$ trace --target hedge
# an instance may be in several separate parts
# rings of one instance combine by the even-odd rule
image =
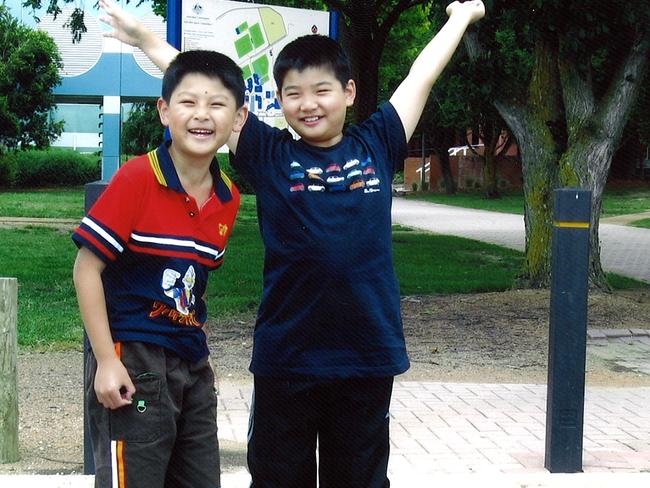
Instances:
[[[66,186],[76,186],[100,179],[101,173],[101,167],[100,156],[93,154],[82,154],[70,149],[51,148],[46,150],[31,150],[11,152],[0,157],[0,186],[12,188]]]

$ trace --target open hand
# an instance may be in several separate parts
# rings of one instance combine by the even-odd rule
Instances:
[[[461,3],[460,1],[455,1],[447,6],[446,11],[447,15],[451,17],[453,15],[461,14],[469,16],[469,24],[475,22],[485,16],[485,6],[481,0],[473,0],[471,1],[465,1]]]
[[[99,0],[99,7],[104,10],[105,14],[98,19],[113,28],[112,31],[103,33],[104,37],[108,37],[117,39],[131,46],[140,47],[143,32],[145,28],[135,17],[128,13],[119,6],[110,0]]]

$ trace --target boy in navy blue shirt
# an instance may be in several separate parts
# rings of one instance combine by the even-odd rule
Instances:
[[[288,44],[279,54],[273,69],[279,98],[287,122],[301,138],[296,141],[288,131],[272,128],[250,115],[240,134],[234,132],[227,144],[234,154],[233,165],[255,187],[260,228],[265,248],[264,287],[255,330],[251,370],[254,375],[254,393],[249,434],[248,457],[253,487],[307,488],[316,486],[316,442],[319,449],[319,478],[321,487],[388,487],[389,409],[393,377],[409,369],[401,321],[399,288],[393,268],[391,242],[391,184],[394,173],[406,157],[407,143],[417,124],[432,85],[452,55],[468,25],[485,15],[481,0],[462,3],[454,2],[448,7],[449,21],[425,48],[389,101],[366,121],[343,132],[346,110],[354,102],[356,91],[347,57],[336,42],[324,36],[304,36]],[[100,2],[110,16],[104,20],[116,29],[108,34],[139,47],[163,70],[177,52],[111,4]]]

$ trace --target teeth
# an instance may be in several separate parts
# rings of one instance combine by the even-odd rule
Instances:
[[[196,134],[212,134],[213,131],[205,129],[191,129],[190,132]]]
[[[318,120],[320,118],[317,116],[313,116],[315,117],[306,117],[304,120],[307,122],[313,122]]]

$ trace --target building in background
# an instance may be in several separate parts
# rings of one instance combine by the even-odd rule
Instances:
[[[125,45],[116,40],[103,37],[103,32],[110,29],[99,21],[100,12],[91,1],[84,11],[84,20],[87,30],[79,42],[73,42],[70,29],[65,25],[74,9],[74,5],[61,5],[63,12],[56,17],[45,12],[46,8],[36,11],[22,6],[22,0],[4,0],[12,15],[26,25],[45,31],[55,40],[62,58],[63,66],[61,71],[62,83],[53,91],[58,102],[57,108],[51,115],[54,119],[64,121],[64,131],[52,146],[71,148],[83,152],[102,151],[110,160],[113,167],[119,159],[119,135],[122,122],[127,118],[132,102],[157,98],[160,92],[162,74],[141,51]],[[165,37],[165,25],[163,19],[153,14],[148,3],[137,6],[137,2],[127,2],[118,0],[122,7],[137,16],[146,25],[161,36]]]

